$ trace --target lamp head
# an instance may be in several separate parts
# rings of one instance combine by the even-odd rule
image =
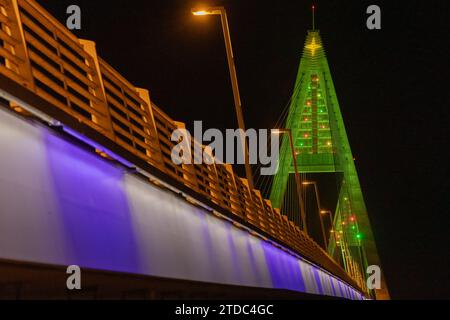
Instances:
[[[195,8],[191,9],[192,14],[196,16],[215,15],[220,15],[221,13],[221,8],[219,7],[210,7],[206,8]]]

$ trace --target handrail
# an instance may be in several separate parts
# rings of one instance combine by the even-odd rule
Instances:
[[[185,126],[181,123],[174,121],[151,101],[147,91],[135,87],[97,55],[95,48],[89,42],[76,37],[33,0],[0,0],[0,74],[19,84],[61,110],[68,116],[94,129],[104,136],[164,173],[205,197],[222,208],[268,234],[282,244],[286,244],[301,255],[350,283],[353,282],[348,274],[311,238],[277,209],[272,207],[271,202],[263,198],[259,190],[250,190],[247,180],[236,175],[231,166],[226,164],[208,164],[175,165],[171,159],[171,151],[175,144],[171,139],[172,130]],[[192,157],[198,156],[193,152]]]

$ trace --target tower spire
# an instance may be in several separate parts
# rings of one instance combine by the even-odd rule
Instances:
[[[312,8],[312,29],[314,32],[315,28],[315,6],[313,3]]]
[[[284,127],[291,130],[294,143],[293,149],[297,151],[295,170],[288,139],[281,142],[278,164],[279,168],[273,179],[270,194],[270,199],[273,206],[280,209],[281,213],[287,216],[300,227],[299,219],[301,210],[293,200],[296,195],[293,178],[296,171],[305,177],[304,181],[317,180],[318,186],[313,189],[305,187],[302,192],[307,192],[309,199],[318,195],[313,195],[316,190],[327,190],[332,210],[330,225],[333,231],[327,241],[321,241],[318,224],[317,240],[330,255],[365,289],[367,277],[367,266],[380,264],[375,242],[349,142],[323,44],[319,32],[315,30],[314,20],[315,6],[312,5],[313,31],[309,30],[306,37],[304,49],[299,65],[293,93]],[[381,272],[381,288],[374,291],[375,295],[380,298],[389,296],[384,277]],[[318,211],[306,211],[307,223],[313,223],[317,217],[311,218],[311,212]],[[321,211],[318,203],[317,210]]]

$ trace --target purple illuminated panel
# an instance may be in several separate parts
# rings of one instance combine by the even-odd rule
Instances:
[[[135,272],[139,266],[135,240],[127,197],[124,191],[124,174],[121,168],[113,166],[94,154],[89,153],[45,131],[43,136],[47,152],[47,161],[49,177],[49,181],[53,187],[53,199],[56,206],[64,236],[64,242],[72,260],[78,264],[87,266],[94,265],[100,269],[106,269],[117,268],[124,271]]]
[[[82,267],[182,279],[270,288],[280,288],[315,294],[330,295],[361,299],[361,295],[345,284],[322,270],[271,245],[189,203],[167,191],[158,188],[127,172],[123,167],[113,164],[91,152],[68,142],[41,125],[29,123],[5,111],[0,109],[0,258],[63,265],[77,264]]]

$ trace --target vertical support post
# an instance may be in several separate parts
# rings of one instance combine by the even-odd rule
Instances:
[[[17,0],[10,0],[9,6],[4,6],[7,11],[8,18],[12,21],[8,26],[10,30],[12,38],[20,42],[14,46],[15,55],[22,60],[18,67],[18,72],[22,77],[25,81],[21,84],[29,89],[34,90],[34,80],[32,75],[31,66],[24,33],[21,19],[20,14],[19,6]]]
[[[239,90],[233,53],[232,49],[231,40],[228,23],[227,16],[225,8],[220,7],[220,11],[221,21],[223,31],[229,69],[233,92],[234,101],[237,117],[239,127],[242,131],[240,136],[241,140],[241,144],[243,149],[245,162],[245,166],[246,176],[250,189],[253,190],[254,188],[253,177],[249,160],[249,155],[247,142],[245,138],[245,125],[242,110],[241,100]]]
[[[295,179],[296,181],[298,198],[300,203],[301,216],[303,228],[304,233],[308,233],[307,228],[306,216],[303,199],[301,186],[302,186],[300,175],[298,170],[297,161],[297,156],[295,152],[293,141],[292,130],[288,129],[284,132],[287,132],[293,159],[293,163],[295,174]]]
[[[238,195],[238,190],[234,175],[234,173],[231,165],[229,164],[223,164],[223,165],[225,169],[231,177],[231,193],[230,191],[231,205],[232,211],[239,216],[241,213],[238,206],[237,205],[233,203],[233,201],[238,202],[239,202],[236,196]]]
[[[248,208],[250,212],[252,207],[253,207],[252,202],[254,201],[253,199],[252,190],[250,187],[248,180],[243,178],[240,178],[243,184],[247,190],[248,192],[248,198],[244,208],[244,218],[247,222],[248,221],[247,210]]]
[[[316,199],[320,221],[322,233],[324,244],[324,248],[326,249],[328,245],[324,227],[324,225],[321,210],[320,198],[319,193],[318,187],[316,182],[313,182],[316,196]]]
[[[196,178],[193,177],[195,177],[195,173],[194,169],[193,164],[187,164],[182,163],[181,165],[182,169],[184,182],[187,186],[192,188],[194,189],[198,189],[198,183]],[[178,129],[185,129],[186,127],[184,123],[182,122],[174,121],[174,122]],[[193,163],[193,159],[194,155],[192,153],[191,155],[191,162]],[[191,143],[195,143],[194,139],[193,139],[189,142]],[[184,136],[183,139],[185,138]]]
[[[266,216],[265,215],[265,206],[264,199],[260,191],[258,190],[256,190],[256,194],[260,203],[261,207],[261,215],[262,216],[258,215],[258,221],[260,228],[262,223],[264,224],[262,229],[265,230],[267,230],[268,226],[268,220]]]
[[[80,44],[82,45],[84,50],[91,56],[93,60],[94,66],[90,66],[96,71],[95,73],[96,77],[94,79],[90,74],[89,76],[94,83],[98,86],[94,91],[93,89],[93,94],[102,101],[102,103],[92,107],[102,108],[99,111],[105,115],[103,119],[95,116],[91,116],[93,117],[92,121],[100,125],[104,131],[104,134],[110,138],[110,139],[114,140],[114,135],[112,125],[111,117],[107,103],[106,94],[104,86],[99,62],[95,42],[89,40],[79,39]]]
[[[141,99],[146,103],[144,106],[148,118],[145,119],[149,126],[148,131],[149,129],[148,135],[155,141],[145,141],[152,146],[152,149],[156,150],[156,154],[148,154],[149,152],[147,150],[147,155],[154,159],[155,162],[163,168],[164,164],[162,156],[162,153],[157,130],[151,101],[149,91],[145,89],[140,88],[136,88],[136,90]]]
[[[224,203],[224,199],[221,190],[219,175],[216,165],[215,159],[211,151],[205,148],[202,152],[212,159],[212,164],[207,165],[208,167],[211,166],[213,167],[214,183],[210,183],[211,189],[211,194],[213,202],[215,202],[220,205]]]

